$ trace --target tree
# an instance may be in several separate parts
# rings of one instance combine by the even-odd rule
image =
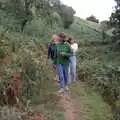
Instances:
[[[58,19],[60,15],[60,20],[57,20],[56,22],[58,21],[58,25],[60,22],[60,25],[64,25],[64,28],[69,28],[69,26],[73,23],[74,17],[75,12],[72,7],[71,7],[61,4],[60,0],[4,0],[0,0],[0,12],[6,15],[2,15],[1,13],[1,19],[3,18],[4,25],[8,24],[7,29],[16,30],[14,31],[19,31],[23,32],[25,29],[26,25],[32,23],[30,22],[36,20],[40,19],[45,22],[43,24],[47,25],[54,26],[55,23],[55,15],[52,14],[56,12],[57,18]],[[4,20],[4,19],[6,19],[5,23]]]
[[[30,10],[30,5],[31,5],[33,1],[31,0],[6,0],[5,2],[1,2],[0,0],[0,9],[4,11],[4,13],[5,11],[7,15],[12,17],[16,20],[17,20],[18,27],[20,24],[20,28],[22,32],[27,22],[32,19],[32,14]]]
[[[60,6],[60,9],[59,13],[63,21],[64,27],[65,28],[69,28],[72,23],[73,23],[74,19],[75,10],[71,7],[67,6],[63,4]]]
[[[105,30],[105,31],[111,28],[112,27],[110,21],[106,20],[102,21],[100,23],[100,28]]]
[[[99,23],[99,20],[93,15],[92,15],[88,17],[87,16],[86,20],[94,22]]]
[[[117,29],[112,33],[114,34],[114,38],[116,41],[120,39],[120,0],[115,0],[117,4],[115,7],[115,11],[111,14],[110,21],[111,25],[115,27]]]
[[[115,7],[115,11],[111,14],[110,20],[112,25],[117,26],[115,27],[120,28],[120,0],[115,0],[117,4]]]

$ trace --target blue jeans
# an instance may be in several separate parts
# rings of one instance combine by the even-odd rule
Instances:
[[[68,71],[69,77],[69,83],[71,83],[71,82],[76,80],[76,56],[71,56],[70,58],[69,69],[69,73]]]
[[[59,77],[60,88],[64,88],[63,89],[68,85],[68,69],[69,65],[63,64],[60,64],[56,65],[56,67],[57,73]]]

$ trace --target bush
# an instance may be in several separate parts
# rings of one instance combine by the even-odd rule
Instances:
[[[86,18],[88,21],[93,21],[91,22],[99,23],[99,21],[95,16],[91,15],[90,17]]]
[[[0,107],[0,120],[19,120],[17,119],[22,120],[20,113],[17,113],[15,108],[2,107],[1,109]]]
[[[61,9],[60,14],[61,18],[63,21],[64,28],[69,28],[71,24],[72,24],[74,20],[74,16],[75,12],[73,8],[65,5],[61,5]]]
[[[1,58],[5,57],[5,53],[3,49],[0,48],[0,58]]]
[[[0,9],[0,16],[1,14],[0,21],[0,25],[2,25],[5,30],[9,30],[12,31],[10,30],[15,31],[19,32],[20,30],[20,26],[19,21],[14,18],[11,14],[7,14],[5,11],[1,11]]]
[[[39,55],[39,60],[36,59],[37,56],[38,58],[38,55],[34,56],[34,57],[29,54],[23,55],[22,58],[22,66],[23,70],[22,75],[23,86],[22,93],[22,97],[25,105],[29,100],[30,102],[30,103],[34,104],[38,103],[38,100],[40,104],[45,98],[45,94],[49,91],[45,91],[49,89],[48,87],[47,89],[47,85],[48,83],[50,86],[49,82],[53,76],[54,75],[49,72],[51,72],[50,68],[46,66],[45,57],[43,57],[44,54],[40,51]],[[38,97],[39,95],[39,99]]]
[[[119,102],[120,94],[120,80],[119,75],[120,77],[120,72],[119,67],[109,66],[100,66],[96,65],[94,66],[90,61],[90,66],[89,64],[82,66],[84,65],[80,66],[80,67],[78,71],[79,72],[78,76],[80,80],[85,82],[91,87],[98,91],[102,96],[105,101],[110,105],[113,111],[114,119],[116,120],[120,120],[118,119],[120,115],[120,106]],[[95,61],[94,64],[96,64]]]

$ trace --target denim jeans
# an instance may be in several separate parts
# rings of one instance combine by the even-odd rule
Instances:
[[[68,85],[68,69],[69,65],[63,64],[60,64],[56,65],[56,67],[57,73],[59,78],[60,88],[64,88],[63,89]]]
[[[75,55],[70,57],[69,70],[68,72],[69,76],[69,83],[71,83],[71,82],[76,80],[76,56]]]

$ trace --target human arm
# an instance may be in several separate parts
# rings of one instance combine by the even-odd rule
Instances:
[[[70,57],[72,53],[72,51],[70,47],[71,46],[67,44],[65,45],[66,49],[65,51],[60,53],[61,55],[66,57]]]

